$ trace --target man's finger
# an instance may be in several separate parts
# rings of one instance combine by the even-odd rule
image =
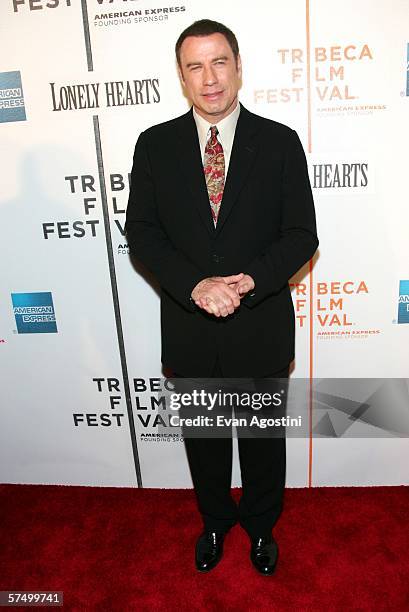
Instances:
[[[207,305],[208,306],[210,310],[210,314],[214,314],[216,316],[220,316],[220,311],[218,306],[214,300],[210,297],[206,297]]]
[[[242,285],[238,285],[237,290],[239,294],[247,293],[250,289],[250,288],[249,284],[244,284]]]
[[[217,316],[226,316],[233,313],[235,309],[240,306],[240,298],[237,292],[229,285],[223,282],[217,282],[203,292],[201,296],[196,298],[196,304],[208,312]],[[241,275],[233,275],[233,279],[239,276],[241,279]],[[207,302],[208,308],[204,307]]]
[[[228,315],[228,314],[232,314],[239,305],[240,303],[238,299],[233,300],[222,297],[217,300],[217,304],[219,309],[220,314],[224,317]]]
[[[239,307],[239,302],[237,292],[228,285],[222,283],[218,283],[206,292],[205,297],[209,297],[215,301],[219,306],[224,305],[227,307],[231,306],[232,303],[234,307]]]
[[[236,291],[231,290],[227,293],[223,293],[221,298],[223,306],[224,306],[229,309],[232,308],[234,309],[238,307],[240,303],[238,295]],[[220,303],[219,306],[220,308]]]
[[[204,310],[210,314],[213,314],[213,312],[210,307],[207,303],[207,299],[202,297],[203,298],[200,298],[195,302],[198,307]]]
[[[220,288],[220,294],[218,295],[222,295],[225,299],[230,299],[235,303],[236,301],[237,293],[236,289],[229,284],[225,284],[227,285],[222,285]]]
[[[234,283],[239,281],[244,275],[244,273],[241,273],[237,274],[228,276],[224,276],[220,277],[226,284]]]

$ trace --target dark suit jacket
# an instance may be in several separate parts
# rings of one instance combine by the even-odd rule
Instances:
[[[223,375],[229,377],[265,376],[286,366],[294,357],[295,318],[288,280],[311,258],[318,246],[314,206],[304,151],[297,133],[285,125],[253,114],[241,105],[217,227],[213,225],[203,169],[197,132],[192,110],[180,117],[150,128],[140,134],[135,148],[125,229],[130,250],[155,276],[161,288],[162,363],[177,373],[192,377],[209,377],[218,353]],[[210,276],[240,273],[252,275],[256,289],[244,298],[234,314],[218,318],[196,307],[189,298],[198,281]]]

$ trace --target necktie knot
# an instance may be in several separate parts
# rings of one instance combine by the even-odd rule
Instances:
[[[210,129],[210,140],[216,142],[217,142],[218,129],[217,126],[211,126]]]

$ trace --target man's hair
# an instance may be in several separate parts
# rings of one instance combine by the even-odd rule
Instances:
[[[181,67],[180,56],[180,51],[182,44],[187,37],[192,36],[208,36],[217,33],[222,34],[227,40],[237,63],[237,59],[239,52],[239,46],[235,35],[231,30],[221,23],[207,19],[203,19],[193,23],[180,34],[175,46],[175,51],[178,64]]]

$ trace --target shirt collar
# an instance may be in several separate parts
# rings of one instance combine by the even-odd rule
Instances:
[[[216,123],[210,123],[197,113],[193,106],[193,116],[195,120],[198,132],[200,142],[207,141],[209,131],[211,126],[216,125],[218,129],[219,136],[221,141],[229,134],[234,134],[237,122],[240,112],[240,105],[238,101],[236,106],[230,114],[220,121]]]

